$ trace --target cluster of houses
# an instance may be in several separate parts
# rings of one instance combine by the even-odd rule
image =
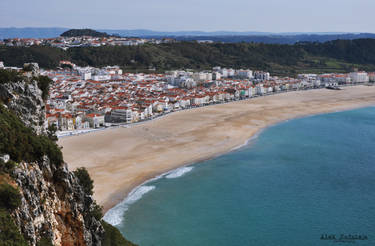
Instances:
[[[47,116],[48,124],[55,124],[59,130],[70,130],[94,128],[113,125],[133,123],[150,119],[175,111],[190,108],[266,95],[285,91],[318,88],[326,86],[356,83],[363,83],[375,80],[375,73],[357,72],[346,74],[301,74],[296,78],[272,76],[267,72],[244,69],[239,70],[216,67],[209,71],[170,71],[163,74],[125,73],[117,66],[109,66],[101,68],[85,67],[79,67],[67,61],[63,62],[73,68],[54,70],[43,70],[41,73],[50,77],[55,82],[50,90],[50,96],[47,102]]]
[[[271,76],[268,72],[216,67],[209,71],[197,71],[181,70],[169,71],[163,74],[125,73],[117,66],[109,66],[100,68],[88,67],[80,67],[68,61],[61,61],[61,68],[54,70],[47,70],[39,69],[38,64],[32,63],[26,63],[23,69],[10,67],[5,67],[3,62],[0,62],[0,69],[11,69],[50,77],[55,82],[50,86],[49,97],[46,103],[46,117],[48,125],[55,125],[60,131],[99,128],[113,125],[128,124],[151,119],[175,111],[196,107],[245,99],[293,90],[300,90],[363,83],[375,83],[375,73],[369,73],[360,71],[344,74],[300,74],[296,78]]]
[[[27,46],[39,45],[56,47],[66,49],[73,47],[88,47],[111,46],[128,46],[141,45],[147,43],[157,44],[166,43],[173,43],[177,40],[170,38],[156,39],[136,38],[114,37],[100,37],[82,36],[77,37],[67,37],[45,38],[11,38],[0,40],[0,45],[11,46]]]

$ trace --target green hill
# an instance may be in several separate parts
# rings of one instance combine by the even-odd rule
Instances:
[[[207,69],[217,66],[239,68],[250,68],[256,70],[266,70],[277,75],[291,75],[304,72],[348,72],[356,68],[375,72],[375,39],[358,39],[356,40],[339,40],[322,43],[300,43],[292,45],[250,43],[227,43],[201,44],[194,42],[184,42],[168,44],[148,44],[137,46],[118,46],[84,47],[71,48],[66,51],[56,48],[43,46],[23,47],[10,47],[0,46],[0,59],[8,66],[22,66],[24,62],[38,62],[41,67],[48,68],[54,68],[58,66],[60,60],[69,60],[78,65],[84,66],[88,65],[97,67],[109,65],[119,65],[130,71],[142,71],[152,67],[159,71],[187,68],[196,69]]]
[[[109,37],[109,35],[108,34],[104,32],[100,32],[90,29],[71,29],[67,31],[66,31],[59,36],[66,37],[74,37],[83,36],[100,37]]]

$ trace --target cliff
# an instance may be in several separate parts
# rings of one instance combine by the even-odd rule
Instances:
[[[105,232],[101,219],[101,210],[75,174],[68,170],[67,164],[63,162],[61,151],[54,141],[48,138],[48,131],[45,124],[45,106],[42,96],[43,92],[38,88],[37,80],[24,78],[18,82],[8,82],[0,81],[0,158],[0,185],[8,182],[19,194],[19,203],[12,209],[6,208],[25,241],[30,245],[61,245],[65,246],[76,245],[106,245],[101,242],[110,242],[110,232]],[[1,235],[6,232],[0,228],[0,239],[10,237],[10,235]],[[110,230],[117,230],[109,225],[105,225]],[[129,245],[124,243],[110,245]],[[3,244],[7,245],[25,245],[23,244]],[[0,210],[4,212],[4,208],[0,206]],[[1,195],[10,193],[2,192]],[[0,199],[7,200],[2,197]]]

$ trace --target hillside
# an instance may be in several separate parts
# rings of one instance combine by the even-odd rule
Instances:
[[[64,32],[59,36],[66,37],[74,37],[83,36],[100,37],[109,37],[108,33],[100,32],[90,29],[71,29],[69,30]]]
[[[356,68],[371,71],[375,70],[375,39],[357,39],[355,40],[338,40],[321,43],[299,43],[292,45],[245,43],[229,43],[199,44],[195,42],[184,42],[158,45],[150,44],[138,46],[118,46],[84,47],[71,48],[66,51],[57,48],[37,46],[29,47],[0,47],[0,59],[8,66],[21,66],[25,62],[38,62],[41,67],[48,68],[54,68],[58,66],[60,60],[69,60],[81,66],[89,65],[97,67],[109,65],[120,65],[128,71],[142,71],[152,67],[159,71],[184,68],[201,69],[206,69],[216,66],[240,68],[250,68],[256,70],[266,70],[277,75],[291,75],[303,72],[348,72]]]
[[[101,207],[92,199],[93,189],[92,181],[85,169],[80,169],[74,172],[70,172],[67,165],[64,161],[60,147],[56,143],[53,127],[45,128],[45,106],[42,89],[48,90],[47,77],[40,77],[28,78],[16,73],[0,69],[0,245],[37,245],[92,246],[105,246],[109,245],[134,246],[130,242],[123,238],[117,229],[103,221]]]

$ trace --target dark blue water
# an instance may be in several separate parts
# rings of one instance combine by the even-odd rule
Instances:
[[[321,240],[322,234],[335,234],[337,239],[343,234],[358,234],[367,236],[368,240],[356,240],[355,245],[375,245],[375,107],[315,116],[289,121],[269,128],[250,144],[244,148],[211,160],[196,164],[191,171],[178,178],[161,178],[142,187],[150,190],[144,190],[142,199],[136,200],[141,196],[136,194],[126,208],[125,216],[117,213],[122,222],[116,226],[130,240],[142,246],[158,245],[165,246],[208,246],[281,245],[285,246],[318,245],[354,245],[349,242],[337,242]]]

